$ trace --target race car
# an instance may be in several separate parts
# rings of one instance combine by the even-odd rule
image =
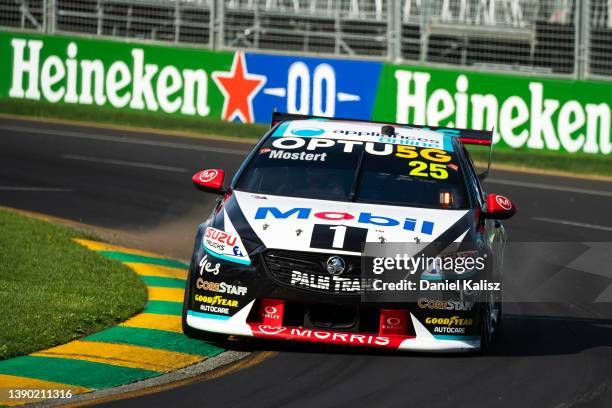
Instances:
[[[479,182],[488,171],[478,175],[465,144],[492,145],[492,132],[324,118],[274,112],[272,126],[250,152],[230,183],[225,183],[223,169],[205,169],[191,178],[197,189],[219,195],[212,213],[198,228],[186,286],[182,316],[183,332],[189,337],[207,339],[236,336],[354,346],[440,352],[485,350],[500,328],[502,314],[500,289],[483,291],[458,284],[468,282],[500,282],[506,232],[500,220],[510,218],[517,210],[511,200],[498,194],[485,194]],[[434,260],[481,259],[479,266],[442,268],[435,262],[412,270],[409,277],[426,283],[428,288],[391,286],[377,269],[390,258],[377,258],[371,255],[394,246],[409,245]]]

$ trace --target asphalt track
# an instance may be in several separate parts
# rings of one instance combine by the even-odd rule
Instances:
[[[128,400],[119,400],[105,404],[111,406],[193,406],[204,405],[225,407],[256,406],[318,406],[525,407],[612,407],[612,304],[568,302],[507,304],[505,310],[504,335],[489,356],[451,356],[385,353],[269,343],[257,346],[279,351],[277,355],[257,365],[226,376]],[[149,134],[16,120],[0,119],[0,205],[35,211],[132,234],[143,248],[185,258],[189,257],[196,225],[207,215],[214,198],[196,191],[191,186],[190,175],[203,168],[223,167],[232,175],[249,148],[247,144],[161,136]],[[493,171],[486,190],[510,196],[519,207],[519,214],[505,224],[513,241],[612,242],[612,183],[519,173]],[[583,276],[579,280],[567,279],[561,291],[599,291],[612,280]],[[610,270],[611,266],[602,262],[601,268]]]

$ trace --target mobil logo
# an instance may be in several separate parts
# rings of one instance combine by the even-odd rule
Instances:
[[[313,209],[305,207],[296,207],[282,210],[277,207],[259,207],[255,214],[255,220],[261,220],[269,218],[282,219],[308,219],[312,217],[322,220],[335,222],[353,220],[361,224],[367,224],[382,227],[399,227],[407,231],[416,231],[419,220],[408,217],[401,219],[397,219],[384,215],[374,214],[370,212],[361,212],[355,213],[331,211],[318,211],[313,213]],[[429,235],[433,234],[434,225],[433,221],[424,220],[420,222],[420,232]]]

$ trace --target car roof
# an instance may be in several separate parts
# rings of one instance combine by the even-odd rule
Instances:
[[[452,136],[442,132],[405,126],[391,125],[394,129],[394,135],[383,134],[382,129],[386,125],[378,123],[327,119],[306,119],[302,120],[289,120],[281,122],[273,132],[271,137],[286,137],[319,138],[363,141],[407,145],[422,147],[435,148],[452,152],[453,150]]]

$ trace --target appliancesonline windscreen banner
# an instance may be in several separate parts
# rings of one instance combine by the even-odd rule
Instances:
[[[0,36],[0,98],[31,100],[51,103],[88,105],[102,108],[162,113],[170,115],[205,119],[211,118],[250,123],[269,123],[272,109],[296,113],[453,127],[495,130],[495,141],[499,147],[536,149],[609,155],[612,150],[611,131],[612,83],[545,79],[533,77],[436,69],[379,62],[259,54],[246,52],[216,52],[193,48],[180,48],[103,40],[3,32]]]

